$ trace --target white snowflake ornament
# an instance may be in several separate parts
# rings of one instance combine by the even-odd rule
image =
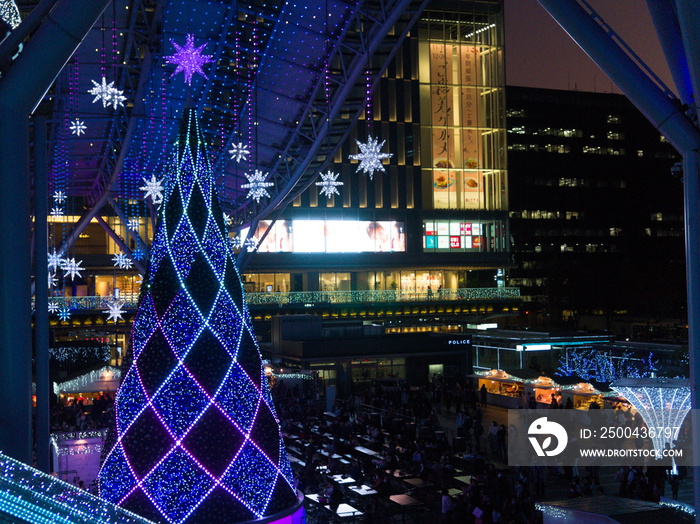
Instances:
[[[247,158],[250,153],[248,146],[240,142],[236,144],[232,144],[232,148],[228,151],[231,155],[231,159],[239,163],[243,160],[247,160]]]
[[[119,253],[115,253],[113,258],[114,266],[123,269],[130,269],[134,263],[132,261],[125,253],[121,252]]]
[[[126,97],[123,94],[123,90],[119,90],[113,87],[110,91],[108,101],[108,105],[111,104],[116,111],[118,106],[124,106],[123,102],[126,101]]]
[[[144,198],[151,198],[153,203],[157,205],[161,204],[163,200],[164,186],[163,188],[162,180],[157,180],[154,174],[149,181],[145,178],[142,179],[146,185],[139,188],[146,193],[145,194]]]
[[[342,186],[344,182],[338,182],[337,179],[339,175],[330,171],[325,174],[320,174],[322,180],[321,182],[317,182],[314,184],[321,187],[320,195],[325,194],[329,199],[334,194],[340,195],[337,186]]]
[[[81,271],[85,270],[85,268],[81,267],[82,261],[77,261],[73,258],[66,258],[62,264],[61,268],[64,272],[64,278],[70,276],[72,281],[76,276],[81,277]]]
[[[113,86],[114,82],[107,83],[105,77],[102,77],[102,83],[100,84],[93,80],[91,80],[94,86],[92,89],[88,90],[88,93],[95,96],[93,103],[100,101],[103,103],[103,107],[107,107],[111,102],[111,92],[114,88]]]
[[[54,301],[49,301],[48,304],[48,312],[51,314],[56,314],[59,310],[58,303]]]
[[[48,268],[56,270],[58,268],[63,266],[64,259],[61,255],[57,254],[55,249],[50,253],[48,253],[47,262],[48,260]]]
[[[231,238],[231,245],[233,249],[240,249],[242,245],[242,242],[240,236],[236,236]]]
[[[69,308],[65,305],[59,309],[58,312],[58,316],[61,321],[65,321],[69,320],[71,316],[71,312]]]
[[[258,248],[258,243],[256,239],[254,238],[250,238],[246,239],[244,244],[247,250],[250,251],[254,251]]]
[[[274,186],[274,183],[270,182],[266,182],[266,179],[269,175],[269,173],[264,173],[259,170],[255,170],[254,175],[244,174],[250,183],[241,185],[242,188],[249,189],[247,196],[247,198],[254,198],[258,203],[261,197],[271,197],[266,188]]]
[[[53,195],[53,199],[57,204],[61,204],[65,202],[67,197],[65,192],[63,191],[55,191]]]
[[[82,134],[85,134],[86,128],[84,122],[79,119],[76,118],[75,120],[71,122],[70,126],[71,134],[79,136]]]
[[[49,271],[47,280],[48,280],[47,284],[49,289],[57,285],[58,280],[55,274],[50,272]]]
[[[108,310],[104,310],[103,313],[108,313],[109,315],[107,321],[114,320],[112,321],[116,324],[118,320],[123,320],[122,315],[126,312],[121,308],[123,308],[124,302],[120,300],[116,299],[109,304],[108,305]]]
[[[140,225],[139,220],[135,218],[131,218],[133,219],[128,219],[127,225],[127,229],[131,231],[136,231],[139,229]]]
[[[63,208],[56,206],[55,206],[51,209],[50,214],[50,215],[55,217],[62,216],[64,215],[64,211]]]
[[[360,154],[349,155],[349,159],[360,160],[357,171],[361,170],[369,176],[371,180],[375,171],[379,171],[386,172],[380,160],[389,158],[394,155],[390,153],[382,153],[381,149],[385,142],[378,143],[378,140],[368,136],[367,142],[363,144],[357,140],[355,140],[360,150]]]
[[[223,221],[225,226],[227,226],[227,227],[232,225],[232,218],[228,214],[224,212],[223,215]]]

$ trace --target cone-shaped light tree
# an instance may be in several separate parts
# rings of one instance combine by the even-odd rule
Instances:
[[[116,396],[117,438],[99,473],[100,496],[153,520],[170,523],[227,523],[249,521],[283,512],[297,504],[291,470],[244,297],[243,288],[226,233],[209,163],[195,110],[188,107],[184,114],[173,159],[166,177],[164,199],[131,338],[133,361]]]

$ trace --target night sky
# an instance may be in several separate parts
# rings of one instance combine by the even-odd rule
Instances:
[[[506,83],[509,85],[558,89],[621,93],[608,78],[548,14],[537,0],[505,0],[506,54]],[[589,0],[590,4],[603,18],[673,91],[675,90],[649,14],[644,0]]]

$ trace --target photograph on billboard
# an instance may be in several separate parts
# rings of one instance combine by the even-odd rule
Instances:
[[[404,222],[390,221],[324,220],[278,220],[270,228],[270,221],[260,221],[253,237],[258,245],[257,251],[261,253],[278,252],[317,253],[406,252],[406,246]],[[248,238],[249,229],[245,228],[240,233],[242,239]]]

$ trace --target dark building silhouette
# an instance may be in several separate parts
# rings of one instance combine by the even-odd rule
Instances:
[[[682,176],[674,166],[681,157],[623,95],[507,87],[507,116],[511,230],[516,268],[509,272],[507,285],[520,287],[524,302],[521,311],[522,319],[531,325],[597,329],[615,329],[626,335],[641,338],[658,338],[675,334],[676,325],[685,322],[685,284]]]

